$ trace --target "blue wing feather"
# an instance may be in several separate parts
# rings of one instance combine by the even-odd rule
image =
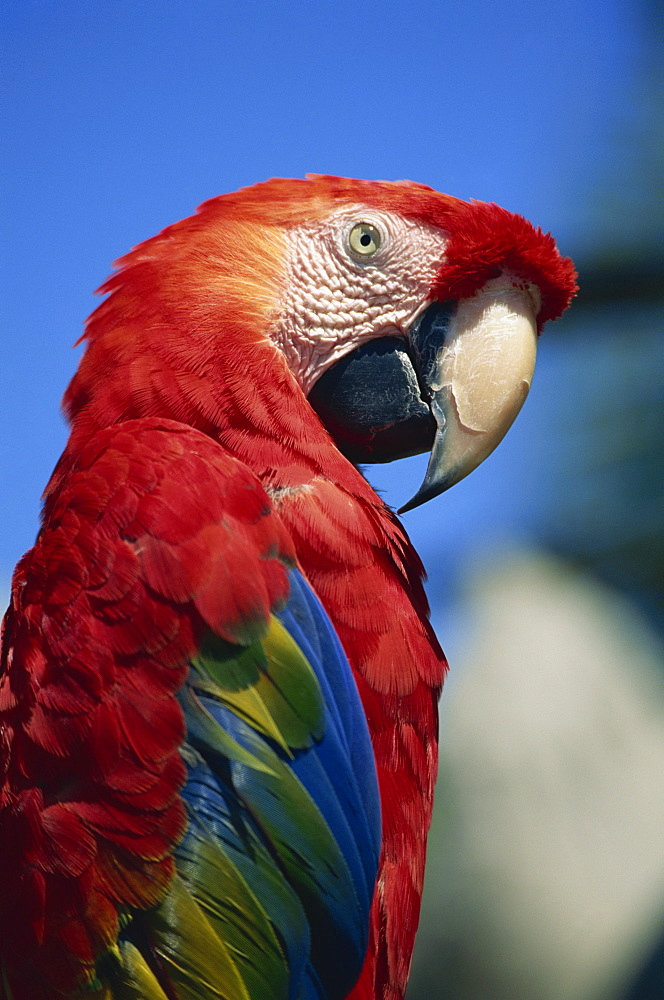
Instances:
[[[249,986],[261,980],[251,948],[264,913],[288,971],[288,991],[264,992],[264,983],[256,988],[262,997],[284,995],[295,1000],[318,1000],[344,996],[359,973],[367,944],[369,915],[380,850],[380,810],[374,760],[366,722],[348,661],[323,608],[300,571],[290,570],[290,599],[277,617],[308,662],[317,680],[323,711],[322,734],[304,748],[284,748],[207,690],[194,665],[182,701],[189,733],[184,754],[189,776],[183,792],[190,815],[188,832],[176,852],[178,870],[194,897],[201,900],[201,859],[214,852],[248,888],[254,909],[246,918],[246,936],[235,948],[235,957]],[[214,907],[216,919],[225,920],[221,907]]]
[[[361,905],[370,907],[380,846],[380,805],[373,753],[365,716],[347,658],[320,602],[299,572],[292,571],[289,603],[277,616],[287,629],[313,667],[323,690],[328,715],[325,736],[311,753],[298,755],[292,765],[295,772],[314,797],[336,835],[343,838],[345,826],[354,840],[357,863],[352,865],[357,887],[364,886]],[[353,856],[349,848],[346,859]]]

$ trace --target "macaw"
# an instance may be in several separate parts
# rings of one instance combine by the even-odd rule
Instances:
[[[430,625],[421,564],[397,516],[372,490],[357,465],[431,451],[424,482],[404,511],[437,496],[479,464],[504,436],[529,390],[539,330],[567,307],[576,288],[573,264],[560,255],[551,236],[494,204],[461,201],[419,184],[363,181],[314,175],[302,180],[276,179],[217,198],[122,258],[85,330],[85,353],[63,400],[72,433],[46,489],[40,534],[17,567],[3,628],[0,691],[0,993],[7,1000],[397,999],[404,995],[418,917],[437,758],[437,703],[445,670],[444,656]]]

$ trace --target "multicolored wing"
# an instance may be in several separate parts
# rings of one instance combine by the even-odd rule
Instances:
[[[11,1000],[82,996],[107,1000],[232,1000],[345,997],[363,962],[380,842],[380,814],[374,764],[367,728],[349,665],[325,612],[294,563],[291,541],[254,476],[203,434],[170,421],[137,420],[101,432],[92,439],[62,487],[46,501],[43,533],[19,566],[4,629],[0,708],[4,751],[0,785],[1,892],[0,913],[1,996]]]

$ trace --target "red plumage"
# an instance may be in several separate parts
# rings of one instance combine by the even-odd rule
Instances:
[[[283,231],[347,203],[374,206],[443,230],[450,239],[430,296],[469,295],[503,267],[539,287],[543,301],[540,323],[561,314],[574,290],[572,263],[560,258],[550,237],[494,205],[461,202],[422,186],[316,177],[303,181],[276,180],[204,203],[199,212],[131,251],[101,290],[109,295],[88,320],[85,354],[64,399],[72,436],[48,487],[41,538],[18,567],[6,627],[5,657],[16,664],[0,686],[8,753],[2,787],[2,879],[8,899],[20,894],[32,917],[27,938],[0,905],[0,924],[17,951],[51,967],[55,983],[71,984],[118,932],[118,910],[155,903],[172,875],[171,849],[182,828],[181,714],[174,697],[206,622],[228,641],[247,641],[285,594],[285,566],[296,560],[321,598],[352,664],[372,736],[382,801],[383,847],[365,966],[352,998],[395,1000],[404,994],[418,915],[437,761],[437,701],[446,665],[429,623],[422,566],[398,520],[338,450],[267,333],[284,282]],[[32,788],[38,773],[44,792]]]
[[[0,824],[3,900],[22,899],[32,914],[27,926],[0,909],[3,944],[26,967],[48,968],[50,981],[63,990],[85,985],[82,974],[116,938],[121,908],[151,906],[160,899],[173,874],[172,849],[183,831],[184,813],[178,793],[185,775],[179,751],[184,735],[182,712],[175,698],[203,628],[209,623],[229,640],[263,631],[265,619],[287,593],[285,565],[295,559],[291,543],[256,478],[206,435],[168,420],[144,419],[106,428],[80,450],[65,482],[47,498],[41,538],[18,567],[5,627],[9,636],[0,696],[8,747]],[[222,545],[209,545],[213,532],[225,536]],[[228,597],[225,603],[209,599],[211,590]]]

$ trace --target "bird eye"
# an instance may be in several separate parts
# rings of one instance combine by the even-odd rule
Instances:
[[[349,246],[352,253],[357,256],[365,258],[374,255],[380,247],[381,243],[381,237],[377,228],[369,223],[357,223],[350,231],[348,238]]]

